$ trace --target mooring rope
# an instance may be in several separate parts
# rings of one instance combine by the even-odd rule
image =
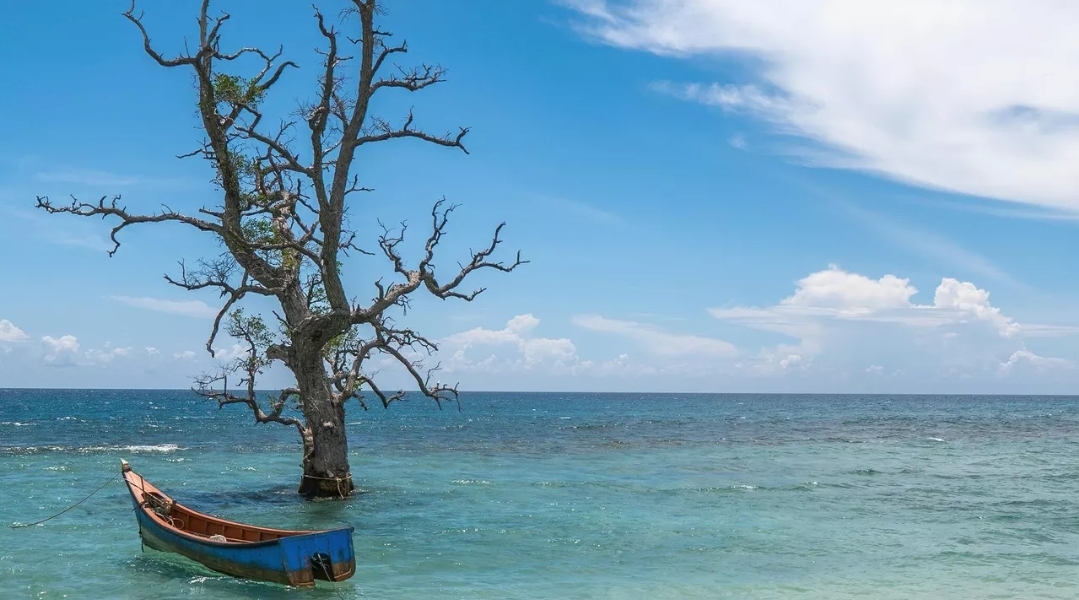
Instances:
[[[318,561],[319,565],[322,569],[328,580],[328,584],[335,593],[341,600],[345,600],[343,593],[338,588],[328,567],[327,566],[325,561]]]
[[[17,523],[10,526],[14,529],[17,528],[29,527],[41,524],[61,515],[81,504],[100,491],[119,477],[119,473],[109,478],[105,483],[85,497],[74,504],[55,514],[47,518],[28,524],[21,524]]]

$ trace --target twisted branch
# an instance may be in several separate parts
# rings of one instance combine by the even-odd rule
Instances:
[[[71,204],[66,206],[58,206],[53,204],[47,196],[37,196],[36,201],[36,208],[42,209],[51,214],[64,213],[87,217],[91,216],[116,217],[120,219],[120,223],[111,229],[110,238],[115,245],[108,253],[109,257],[113,256],[120,247],[120,243],[116,236],[123,229],[132,224],[165,222],[170,221],[184,223],[202,231],[215,233],[220,235],[223,231],[220,225],[174,212],[166,206],[162,212],[155,215],[137,215],[129,213],[126,208],[117,204],[121,198],[118,194],[110,202],[106,203],[106,197],[102,197],[96,204],[81,202],[73,196]]]

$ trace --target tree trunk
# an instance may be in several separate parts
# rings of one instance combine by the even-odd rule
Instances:
[[[307,431],[304,437],[303,473],[298,492],[309,498],[340,498],[349,496],[354,489],[348,459],[348,449],[343,406],[335,400],[320,356],[316,353],[312,356],[297,357],[292,367],[301,395]]]

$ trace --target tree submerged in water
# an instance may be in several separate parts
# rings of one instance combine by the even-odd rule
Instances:
[[[213,356],[213,343],[221,330],[242,342],[247,352],[218,373],[198,378],[195,391],[224,405],[240,404],[251,410],[257,423],[278,423],[297,428],[303,443],[303,473],[298,492],[309,497],[345,497],[353,492],[344,417],[350,399],[367,409],[366,392],[387,407],[406,392],[387,393],[376,384],[365,364],[375,356],[390,357],[407,371],[422,395],[439,403],[458,400],[457,388],[431,382],[432,371],[422,361],[438,349],[432,341],[394,321],[390,312],[408,308],[411,295],[422,290],[440,299],[473,300],[483,289],[461,289],[469,275],[483,268],[508,272],[525,263],[518,252],[512,263],[493,260],[504,222],[495,229],[491,242],[446,278],[435,275],[434,257],[454,207],[438,200],[431,209],[432,226],[419,264],[407,265],[400,250],[406,226],[394,231],[383,227],[375,252],[363,250],[344,221],[350,198],[367,190],[352,171],[357,151],[363,146],[405,137],[467,152],[462,142],[468,129],[438,137],[416,128],[411,110],[398,126],[368,114],[371,98],[380,91],[399,90],[414,92],[443,81],[445,71],[435,64],[389,71],[387,61],[407,51],[407,44],[389,44],[391,34],[376,28],[377,0],[353,0],[341,18],[357,31],[344,36],[315,8],[314,19],[325,42],[315,101],[300,106],[299,119],[269,130],[259,105],[286,71],[298,65],[250,46],[228,54],[220,49],[220,29],[230,16],[209,17],[209,0],[201,2],[197,50],[168,58],[155,50],[134,4],[124,15],[140,30],[146,53],[164,68],[190,68],[195,74],[200,122],[206,136],[199,149],[182,157],[202,157],[212,164],[222,203],[189,216],[167,208],[154,214],[133,214],[115,198],[59,205],[39,196],[36,206],[49,212],[118,219],[111,231],[112,255],[119,249],[118,233],[132,224],[178,222],[218,238],[226,250],[189,270],[181,261],[179,277],[166,276],[167,282],[187,290],[217,289],[223,300],[205,348]],[[379,250],[395,272],[393,283],[374,282],[372,300],[360,304],[349,300],[341,276],[342,257],[351,252],[374,256]],[[294,374],[296,384],[273,397],[258,397],[257,377],[278,360]],[[237,305],[249,295],[275,299],[281,308],[273,313],[280,328],[270,327],[259,314],[247,314]],[[259,59],[262,68],[246,77],[228,71],[243,56]],[[356,57],[341,54],[343,42],[355,47]],[[303,129],[302,144],[292,141],[290,133]]]

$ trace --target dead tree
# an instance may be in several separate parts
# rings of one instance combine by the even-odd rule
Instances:
[[[182,157],[202,157],[212,165],[222,203],[186,216],[167,208],[146,215],[131,211],[116,198],[56,205],[47,197],[38,197],[37,206],[47,212],[113,218],[111,257],[121,245],[116,234],[133,224],[176,222],[217,237],[226,249],[216,259],[200,260],[193,269],[181,262],[179,276],[166,276],[167,282],[187,290],[216,289],[223,299],[205,348],[211,354],[220,329],[244,343],[247,352],[219,373],[197,379],[196,391],[222,405],[240,404],[251,410],[257,423],[275,422],[296,428],[303,440],[303,473],[298,492],[309,497],[347,496],[353,489],[344,419],[347,402],[354,399],[366,410],[365,392],[387,406],[405,394],[383,392],[365,366],[373,356],[391,357],[406,370],[422,395],[439,403],[457,400],[457,388],[434,383],[422,360],[438,349],[432,341],[391,319],[391,312],[408,306],[410,295],[423,291],[443,299],[473,300],[484,288],[462,291],[465,279],[483,268],[508,272],[527,261],[500,262],[493,259],[504,223],[495,229],[492,241],[446,278],[435,274],[434,257],[454,207],[438,200],[431,211],[432,226],[419,264],[407,265],[399,249],[404,239],[404,225],[395,231],[384,228],[375,252],[364,251],[343,221],[351,197],[366,190],[351,169],[360,147],[406,137],[462,151],[467,128],[439,137],[417,128],[411,110],[398,126],[367,113],[373,95],[390,90],[415,92],[443,81],[445,70],[434,64],[404,69],[387,63],[407,51],[407,44],[390,44],[391,34],[376,27],[377,0],[353,0],[341,16],[349,34],[341,33],[315,8],[314,20],[325,41],[314,101],[300,106],[299,117],[271,129],[259,106],[293,63],[254,47],[244,47],[230,53],[222,50],[220,32],[229,15],[210,17],[209,0],[203,0],[199,16],[197,49],[168,58],[155,49],[134,5],[123,15],[140,31],[145,52],[162,67],[189,69],[195,74],[198,112],[205,137],[198,149]],[[350,251],[373,255],[380,251],[395,271],[394,282],[375,281],[369,302],[350,301],[341,278],[341,261]],[[257,395],[257,376],[274,361],[281,361],[295,376],[295,385],[268,399]],[[246,314],[239,306],[249,296],[273,297],[281,307],[269,324],[259,314]],[[240,57],[256,58],[261,68],[244,76],[233,72]],[[347,43],[353,56],[341,53]]]

